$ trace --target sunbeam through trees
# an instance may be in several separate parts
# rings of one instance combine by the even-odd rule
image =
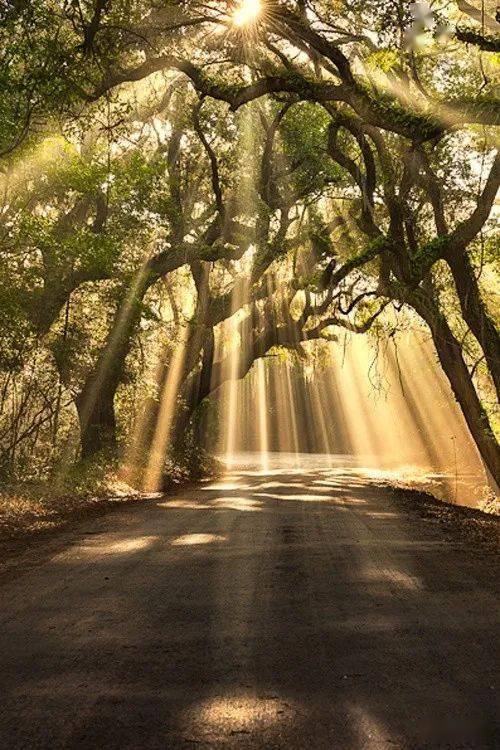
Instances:
[[[7,701],[0,706],[0,747],[81,748],[269,748],[499,748],[492,721],[494,610],[491,555],[498,545],[500,458],[499,210],[500,12],[494,0],[206,0],[2,0],[0,18],[0,576],[37,568],[9,586],[6,607],[0,606],[0,673],[7,675]]]
[[[286,433],[283,445],[293,452],[345,453],[360,462],[368,454],[382,466],[418,466],[432,473],[457,473],[457,461],[448,454],[464,455],[477,480],[474,497],[496,489],[499,473],[497,396],[500,383],[496,265],[498,261],[495,204],[500,169],[495,143],[497,122],[495,21],[488,6],[478,16],[468,4],[400,4],[292,2],[98,2],[7,3],[2,12],[2,106],[0,129],[2,199],[1,468],[4,479],[65,476],[80,461],[105,455],[133,485],[157,489],[169,482],[169,471],[213,466],[206,451],[222,452],[231,466],[233,450],[259,450],[265,467],[269,448],[284,449],[271,435]],[[400,415],[387,421],[371,408],[376,400]],[[398,457],[395,443],[414,447]],[[310,384],[298,389],[292,371]]]

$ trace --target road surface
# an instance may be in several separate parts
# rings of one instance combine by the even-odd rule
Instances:
[[[391,499],[391,494],[352,474],[314,470],[303,473],[240,474],[234,479],[128,507],[74,528],[56,552],[28,570],[9,575],[0,588],[0,748],[170,749],[175,748],[343,748],[499,748],[500,744],[496,714],[495,672],[498,661],[498,588],[490,563]]]

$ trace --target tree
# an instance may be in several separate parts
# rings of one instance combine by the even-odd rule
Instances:
[[[42,192],[34,207],[23,207],[14,221],[16,252],[31,241],[42,259],[33,276],[42,279],[23,292],[27,324],[48,339],[67,302],[89,282],[112,284],[116,298],[106,308],[114,316],[85,370],[66,379],[78,405],[84,454],[116,443],[115,396],[126,374],[126,362],[148,310],[145,301],[161,281],[185,265],[196,287],[196,305],[188,327],[181,410],[173,433],[181,440],[201,403],[226,376],[213,348],[219,326],[239,309],[244,310],[240,373],[277,342],[290,347],[337,324],[365,332],[388,304],[410,306],[430,327],[438,356],[485,462],[498,481],[499,448],[483,401],[490,376],[498,395],[500,346],[493,311],[486,298],[485,270],[495,258],[491,215],[500,177],[492,133],[500,112],[493,93],[490,51],[496,49],[493,25],[470,26],[478,21],[471,3],[437,4],[425,25],[395,1],[380,7],[364,2],[263,2],[263,12],[245,28],[233,24],[231,3],[173,3],[161,8],[145,3],[97,2],[48,7],[35,14],[23,3],[13,3],[6,16],[7,24],[27,33],[4,47],[12,95],[6,100],[4,123],[15,112],[21,130],[4,150],[4,164],[13,164],[32,150],[57,118],[70,141],[74,131],[101,118],[98,139],[108,161],[91,160],[86,184],[71,187],[68,202],[62,183],[73,184],[76,172],[63,178],[56,204]],[[130,223],[130,198],[109,181],[114,160],[133,173],[134,212]],[[290,314],[300,289],[307,302],[298,321]],[[140,232],[155,238],[145,254],[138,251]],[[55,346],[51,347],[63,377],[68,360]],[[15,260],[13,274],[26,279],[26,269]],[[35,215],[49,206],[49,221]],[[463,67],[466,43],[469,65]],[[132,137],[133,149],[123,146]]]

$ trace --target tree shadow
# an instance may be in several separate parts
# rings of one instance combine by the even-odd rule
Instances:
[[[4,699],[0,709],[0,743],[1,747],[130,748],[243,748],[496,747],[493,649],[497,630],[495,588],[489,559],[479,560],[391,501],[389,490],[347,472],[331,474],[310,471],[298,478],[295,473],[276,473],[270,478],[243,475],[231,489],[205,487],[148,505],[142,513],[123,514],[113,529],[97,533],[2,590],[0,661]]]

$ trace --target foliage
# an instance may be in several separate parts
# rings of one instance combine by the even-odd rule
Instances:
[[[466,405],[476,391],[494,429],[494,361],[481,332],[499,317],[491,301],[499,262],[494,210],[490,207],[459,249],[456,234],[470,223],[493,171],[496,57],[482,48],[478,26],[468,49],[440,32],[450,24],[454,34],[464,19],[454,3],[435,2],[428,25],[395,0],[376,4],[360,0],[312,3],[307,15],[298,3],[278,4],[272,23],[265,14],[250,35],[230,27],[230,3],[153,3],[142,0],[50,2],[10,2],[0,12],[0,188],[0,390],[0,457],[3,480],[52,476],[65,457],[75,462],[95,401],[116,421],[114,448],[128,444],[141,413],[137,405],[146,400],[156,416],[164,380],[184,332],[187,339],[178,403],[194,414],[211,396],[199,386],[216,340],[253,341],[256,355],[268,351],[287,357],[312,330],[321,339],[321,323],[355,332],[375,328],[377,335],[389,335],[378,316],[385,305],[413,307],[420,316],[431,308],[444,320],[464,362],[471,389]],[[201,447],[200,424],[191,418],[179,443],[166,450],[165,483],[189,479],[217,470]],[[475,282],[466,294],[458,288],[452,260],[464,253]],[[76,492],[91,484],[92,471],[79,464],[79,478],[67,475]],[[220,330],[239,308],[241,331]],[[326,344],[309,345],[311,360],[326,358]],[[293,299],[300,288],[304,303],[295,315]],[[466,306],[473,297],[477,316],[473,321]]]

